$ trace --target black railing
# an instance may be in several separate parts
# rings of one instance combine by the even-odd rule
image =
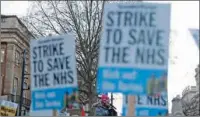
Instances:
[[[8,99],[13,102],[18,103],[19,103],[20,99],[21,100],[19,95],[15,95],[12,94],[8,95]],[[30,108],[31,102],[31,100],[26,98],[23,98],[23,102],[22,100],[23,104],[22,102],[23,106],[25,106],[26,108]]]

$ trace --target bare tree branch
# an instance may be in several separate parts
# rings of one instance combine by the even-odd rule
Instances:
[[[41,3],[39,1],[38,5],[41,9],[43,14],[45,15],[51,25],[52,28],[58,35],[59,33],[54,26],[46,13],[43,8]]]
[[[64,28],[62,24],[60,23],[60,19],[58,17],[57,13],[57,9],[56,9],[54,4],[52,0],[51,3],[53,7],[55,14],[56,18],[56,22],[57,21],[59,25],[65,33],[67,33]]]

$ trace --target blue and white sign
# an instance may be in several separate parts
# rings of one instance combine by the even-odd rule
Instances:
[[[167,78],[168,58],[169,37],[170,25],[170,4],[139,3],[129,4],[111,4],[107,3],[109,4],[105,4],[104,12],[103,29],[103,33],[100,45],[99,65],[98,70],[98,74],[99,92],[110,92],[128,94],[143,94],[152,93],[153,88],[153,84],[163,78],[165,82]]]
[[[166,95],[152,96],[136,96],[136,102],[134,110],[135,110],[135,116],[167,116],[168,114],[168,104],[167,95],[165,94]],[[128,106],[127,96],[124,96],[123,103],[123,116],[127,116]]]
[[[78,84],[77,83],[76,62],[75,57],[75,39],[70,35],[63,35],[59,36],[43,38],[36,40],[32,40],[30,45],[31,47],[30,53],[31,55],[31,76],[32,108],[34,110],[42,110],[55,109],[59,109],[63,108],[63,98],[66,91],[73,88],[77,88]]]
[[[200,48],[199,43],[199,29],[189,29],[189,30],[193,37],[198,48],[199,46]]]

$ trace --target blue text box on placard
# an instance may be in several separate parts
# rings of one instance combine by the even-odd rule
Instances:
[[[117,92],[122,92],[125,94],[138,94],[142,95],[150,93],[154,90],[156,91],[156,89],[151,88],[153,84],[151,86],[151,79],[155,79],[154,85],[157,81],[158,84],[160,81],[160,83],[164,82],[164,88],[160,86],[157,84],[158,86],[154,88],[159,88],[161,91],[162,89],[164,90],[159,92],[165,92],[167,87],[167,70],[155,70],[147,69],[129,68],[122,68],[104,67],[100,67],[98,72],[98,76],[99,80],[98,81],[100,85],[99,87],[100,91],[105,92],[114,92],[119,93]]]

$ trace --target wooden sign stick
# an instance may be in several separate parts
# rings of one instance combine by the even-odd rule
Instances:
[[[55,110],[53,110],[53,116],[57,116],[57,111]]]
[[[135,96],[133,96],[129,95],[128,98],[128,111],[127,116],[135,116]]]

